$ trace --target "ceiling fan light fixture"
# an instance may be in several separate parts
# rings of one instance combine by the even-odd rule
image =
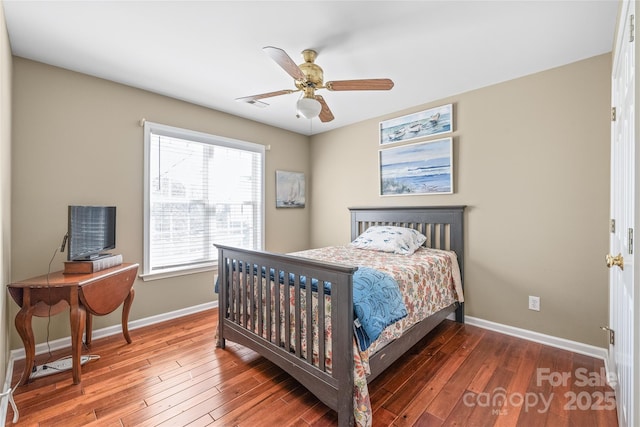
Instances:
[[[316,117],[320,114],[322,107],[320,102],[313,98],[305,97],[301,97],[297,102],[297,108],[298,114],[308,119],[311,119]]]
[[[315,90],[326,89],[332,91],[390,90],[394,85],[393,80],[386,78],[346,80],[337,80],[324,83],[324,76],[322,68],[315,61],[318,52],[308,48],[302,52],[305,63],[297,65],[284,50],[273,46],[265,46],[262,50],[293,79],[296,89],[288,89],[237,98],[239,101],[252,103],[259,106],[256,100],[297,92],[303,93],[296,105],[297,111],[296,117],[311,119],[318,117],[323,124],[334,120],[334,116],[323,97],[315,94]]]

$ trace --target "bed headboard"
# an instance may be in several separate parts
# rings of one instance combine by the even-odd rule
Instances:
[[[349,208],[351,215],[351,237],[352,241],[368,228],[375,225],[388,225],[399,226],[416,229],[427,237],[425,246],[438,249],[453,250],[457,255],[462,276],[463,272],[464,252],[464,228],[463,215],[465,206],[436,206],[432,207],[362,207]]]

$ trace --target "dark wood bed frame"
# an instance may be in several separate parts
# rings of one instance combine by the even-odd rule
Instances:
[[[353,408],[354,379],[353,374],[353,310],[352,279],[357,267],[321,262],[287,255],[241,249],[216,244],[219,252],[218,276],[219,290],[219,303],[218,346],[224,348],[227,339],[252,349],[282,368],[328,406],[337,412],[340,426],[352,426],[354,421]],[[428,237],[424,246],[455,251],[463,278],[464,253],[463,220],[464,206],[446,206],[442,207],[409,207],[351,208],[351,241],[372,225],[394,225],[417,229]],[[295,330],[300,330],[301,318],[311,325],[312,313],[301,310],[300,298],[303,294],[307,301],[311,300],[312,287],[301,286],[300,277],[319,279],[318,283],[331,282],[332,369],[328,370],[325,358],[325,330],[319,327],[317,340],[319,348],[316,363],[301,350],[300,335],[290,336],[292,314]],[[371,374],[367,378],[370,382],[453,312],[458,322],[464,322],[464,305],[456,303],[437,312],[412,327],[401,337],[390,343],[370,357]],[[291,284],[294,288],[294,300],[291,305],[276,306],[274,316],[264,316],[256,300],[279,300],[281,287],[276,286],[272,292],[267,285],[264,297],[260,286],[254,287],[253,275],[272,270],[294,278]],[[239,265],[259,267],[235,274],[231,271]],[[311,328],[307,328],[307,341],[310,348],[313,337]],[[318,311],[324,312],[324,298],[318,298]],[[268,336],[263,337],[253,331],[266,329]],[[247,289],[260,298],[248,298]],[[280,325],[281,314],[284,324]]]

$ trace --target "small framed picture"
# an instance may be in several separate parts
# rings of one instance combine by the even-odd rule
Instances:
[[[276,208],[305,208],[305,178],[304,173],[299,172],[279,171],[276,171]]]

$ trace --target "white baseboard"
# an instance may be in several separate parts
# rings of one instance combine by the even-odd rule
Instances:
[[[531,341],[536,342],[553,347],[592,357],[603,360],[608,370],[608,350],[603,348],[544,334],[528,330],[489,321],[470,316],[465,316],[465,323],[471,325]]]

